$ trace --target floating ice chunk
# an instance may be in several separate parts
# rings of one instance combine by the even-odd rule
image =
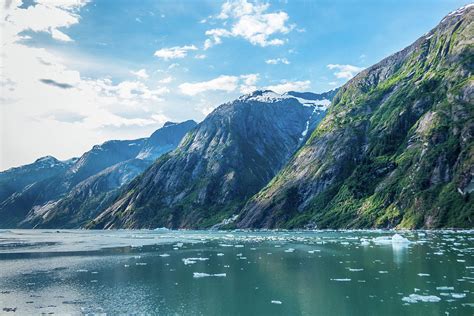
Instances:
[[[359,272],[365,270],[361,268],[348,268],[349,271],[354,272]]]
[[[136,265],[139,266],[145,266],[148,264],[144,262],[137,262]]]
[[[373,242],[377,244],[383,244],[381,245],[387,244],[385,245],[392,244],[406,244],[410,243],[410,241],[402,236],[398,234],[396,234],[391,237],[387,236],[383,236],[377,237],[372,239]]]
[[[76,272],[83,273],[85,273],[89,271],[85,269],[79,269],[77,270],[76,271]]]
[[[440,297],[433,295],[423,295],[415,294],[411,294],[407,297],[403,297],[402,300],[403,301],[408,303],[427,302],[438,302],[442,299]]]
[[[233,247],[233,245],[229,244],[219,244],[219,246],[224,247]]]
[[[352,280],[349,278],[333,278],[329,280],[333,281],[342,282],[348,282]]]
[[[278,300],[271,300],[271,304],[275,304],[280,305],[282,304],[282,302]]]
[[[169,231],[171,230],[165,227],[158,227],[160,228],[155,228],[154,231]]]
[[[379,274],[386,274],[389,272],[387,271],[378,271]]]
[[[370,245],[369,241],[366,239],[362,238],[361,240],[361,244],[362,246],[366,246]]]
[[[238,244],[238,245],[233,246],[236,248],[242,248],[245,246],[243,245]]]
[[[285,252],[290,253],[294,252],[296,250],[293,248],[289,248],[285,250]]]
[[[454,290],[454,287],[444,286],[439,286],[435,288],[438,290],[444,291],[449,290]]]
[[[185,265],[195,264],[198,261],[205,261],[210,259],[208,258],[197,257],[195,258],[183,258],[182,260]]]
[[[217,253],[217,256],[224,256],[224,253]]]
[[[464,293],[451,293],[451,296],[454,298],[462,298],[466,297],[466,294]]]
[[[387,244],[391,244],[392,242],[391,238],[387,236],[380,236],[372,239],[372,241],[376,244],[383,245]]]
[[[210,277],[226,277],[226,273],[211,274],[205,273],[194,272],[193,274],[193,278],[197,278]]]
[[[417,275],[421,277],[426,277],[430,276],[430,274],[424,273],[418,273]]]
[[[396,235],[393,235],[391,239],[392,241],[392,243],[410,243],[410,241],[406,238],[398,234],[394,234]]]
[[[124,264],[124,268],[125,267],[127,268],[131,266],[127,264]]]
[[[166,253],[158,255],[161,257],[169,257],[170,255]]]

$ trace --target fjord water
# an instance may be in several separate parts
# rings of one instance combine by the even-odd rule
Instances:
[[[403,232],[385,231],[240,232],[194,231],[151,231],[1,230],[0,235],[0,313],[13,314],[12,308],[18,314],[81,314],[86,313],[184,315],[464,315],[474,315],[474,231]]]

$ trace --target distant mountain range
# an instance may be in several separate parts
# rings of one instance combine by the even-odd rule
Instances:
[[[5,171],[0,173],[0,227],[81,227],[102,210],[104,204],[115,196],[118,189],[129,182],[153,163],[155,159],[177,147],[182,138],[186,133],[198,124],[193,121],[188,121],[181,123],[167,123],[149,137],[130,141],[108,141],[101,145],[97,145],[80,157],[62,162],[50,156],[41,158],[31,164]]]
[[[363,71],[338,90],[321,94],[294,92],[279,94],[268,90],[251,93],[219,106],[201,122],[168,123],[148,138],[131,141],[111,141],[94,147],[78,159],[59,161],[52,157],[43,157],[32,164],[0,172],[0,227],[75,228],[310,228],[474,228],[474,206],[472,195],[474,188],[474,6],[470,5],[451,13],[433,29],[411,45]]]

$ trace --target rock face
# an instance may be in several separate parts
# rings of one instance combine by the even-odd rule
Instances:
[[[158,227],[181,228],[207,228],[229,217],[240,210],[245,201],[267,184],[297,150],[324,115],[329,100],[314,95],[306,100],[309,95],[296,97],[289,94],[280,95],[270,91],[257,91],[252,94],[243,96],[232,102],[221,105],[193,130],[187,135],[177,149],[161,157],[143,174],[132,182],[114,203],[87,226],[91,228],[153,228]]]
[[[13,168],[0,173],[1,194],[0,211],[0,227],[9,228],[13,227],[60,228],[77,228],[92,218],[104,208],[107,201],[115,197],[119,188],[130,181],[150,166],[157,157],[177,147],[183,136],[197,124],[193,121],[188,121],[181,123],[167,123],[165,127],[158,130],[148,138],[122,141],[114,140],[94,147],[79,158],[63,162],[51,157],[40,158],[33,164],[17,168]]]
[[[390,227],[415,228],[462,227],[474,227],[474,206],[472,194],[474,187],[474,77],[474,6],[470,5],[447,15],[437,27],[408,47],[360,73],[339,90],[326,116],[304,146],[272,181],[246,204],[236,223],[239,228],[258,227],[272,228],[281,227],[355,228]]]

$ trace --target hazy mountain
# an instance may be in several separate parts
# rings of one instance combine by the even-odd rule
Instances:
[[[85,220],[83,215],[92,214],[96,211],[101,210],[100,206],[109,196],[113,196],[113,191],[131,180],[152,164],[155,158],[177,147],[183,136],[197,124],[193,121],[187,121],[182,123],[167,123],[148,138],[133,140],[113,140],[97,145],[77,159],[61,162],[51,157],[42,158],[33,164],[17,168],[13,168],[0,173],[0,181],[16,183],[14,187],[4,194],[4,198],[0,204],[1,227],[30,227],[34,226],[39,227],[50,226],[54,221],[60,228],[67,224],[67,227],[79,227],[75,225]]]

